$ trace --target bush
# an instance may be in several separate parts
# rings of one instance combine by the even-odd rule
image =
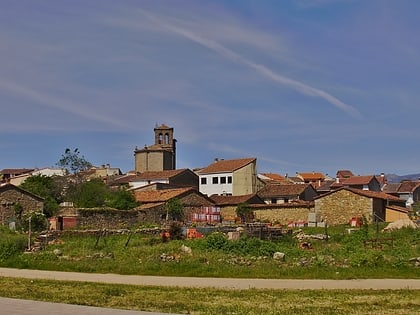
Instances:
[[[224,250],[228,249],[228,244],[229,242],[226,236],[222,233],[218,232],[214,232],[214,233],[208,235],[205,239],[205,243],[206,249],[211,250]]]
[[[13,256],[21,253],[25,250],[27,243],[27,238],[23,235],[17,234],[2,230],[0,232],[1,236],[0,243],[0,261],[4,261]]]

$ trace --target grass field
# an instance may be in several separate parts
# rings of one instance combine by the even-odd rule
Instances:
[[[109,235],[105,237],[64,235],[54,244],[38,252],[23,253],[28,236],[1,230],[0,249],[0,267],[104,273],[171,276],[185,276],[237,278],[340,279],[369,278],[420,278],[420,268],[414,258],[420,257],[420,230],[405,229],[385,234],[373,226],[350,233],[343,226],[329,229],[330,239],[326,240],[311,240],[312,249],[300,249],[298,240],[292,236],[287,236],[278,241],[263,241],[256,238],[243,237],[236,241],[230,241],[220,233],[211,234],[202,239],[180,240],[164,242],[157,236],[140,234],[124,235]],[[246,290],[192,289],[101,284],[0,278],[0,296],[106,307],[191,314],[420,314],[420,290],[367,291],[363,290]],[[364,246],[364,239],[391,238],[393,243],[385,243],[381,249]],[[305,228],[304,232],[308,234],[324,233],[323,229]],[[280,261],[273,260],[273,252],[285,253],[285,259]],[[191,248],[191,254],[182,250],[183,244]]]
[[[7,253],[0,256],[0,266],[17,268],[87,272],[149,275],[254,278],[346,279],[359,278],[420,278],[420,269],[412,259],[420,257],[420,230],[404,229],[385,235],[378,235],[374,226],[367,230],[359,230],[349,234],[343,226],[329,230],[330,237],[328,241],[311,240],[312,250],[299,249],[299,243],[294,236],[286,236],[278,241],[263,241],[256,238],[244,237],[236,241],[230,241],[220,233],[213,233],[202,239],[182,240],[164,242],[157,236],[140,234],[126,235],[111,235],[100,238],[93,236],[62,236],[57,243],[41,251],[26,255],[10,246],[6,247]],[[365,247],[363,241],[370,238],[393,238],[393,243],[384,244],[382,249]],[[285,254],[285,259],[280,261],[273,260],[273,252],[281,252]],[[323,229],[311,229],[304,229],[306,234],[323,233]],[[191,248],[191,253],[187,253],[182,250],[182,244]],[[20,240],[21,247],[25,243]]]
[[[284,315],[301,314],[374,314],[420,314],[420,292],[413,290],[403,290],[387,291],[375,290],[371,291],[361,290],[257,290],[253,289],[248,290],[197,289],[119,285],[57,281],[0,278],[0,296],[15,298],[114,308],[184,314],[259,314],[280,314]]]

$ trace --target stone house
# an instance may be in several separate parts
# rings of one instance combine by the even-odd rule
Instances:
[[[0,172],[0,183],[10,183],[11,180],[16,177],[22,177],[27,178],[34,170],[35,169],[20,168],[18,169],[2,169]],[[26,174],[28,176],[22,176]]]
[[[353,217],[365,217],[369,222],[380,221],[386,221],[386,206],[396,206],[405,207],[404,200],[386,193],[345,187],[343,187],[322,195],[315,198],[313,211],[310,212],[309,222],[315,225],[321,225],[326,222],[330,225],[347,224]]]
[[[136,200],[142,204],[137,209],[140,213],[144,222],[148,222],[161,224],[166,222],[167,213],[166,206],[169,201],[175,198],[179,200],[183,207],[184,221],[191,222],[195,214],[199,214],[203,212],[203,207],[215,207],[214,203],[211,199],[197,191],[196,189],[190,187],[180,188],[157,190],[145,190],[141,189],[137,190],[132,190]]]
[[[381,192],[381,184],[377,176],[373,175],[364,175],[362,176],[352,176],[347,178],[341,179],[337,178],[335,183],[331,184],[331,189],[337,189],[343,187],[364,190]]]
[[[250,206],[255,204],[259,204],[263,205],[264,201],[256,194],[250,194],[246,195],[236,196],[231,196],[213,195],[209,198],[214,202],[217,207],[220,207],[220,211],[223,222],[228,223],[233,223],[239,219],[236,214],[236,210],[239,204],[247,204]]]
[[[420,181],[412,181],[406,180],[399,183],[388,183],[383,187],[383,191],[389,194],[393,195],[402,199],[406,201],[406,206],[411,206],[415,202],[420,201]]]
[[[308,223],[308,216],[311,210],[312,212],[314,205],[313,201],[306,201],[298,200],[287,203],[279,204],[255,204],[251,205],[252,210],[253,208],[255,220],[262,222],[268,222],[272,224],[279,224],[284,226],[286,225],[290,227],[302,226],[306,226]]]
[[[321,186],[325,179],[325,175],[319,172],[314,172],[304,173],[300,172],[302,173],[296,173],[296,177],[301,179],[303,182],[304,183],[308,184],[312,184],[315,188]]]
[[[236,196],[253,194],[257,192],[263,185],[262,181],[258,180],[257,175],[257,171],[256,158],[242,158],[244,159],[222,160],[216,159],[213,163],[197,171],[199,178],[199,191],[207,196],[216,195],[231,195]]]
[[[299,200],[308,201],[312,201],[318,194],[314,187],[310,184],[268,184],[257,193],[260,198],[263,199],[266,204],[281,204]]]
[[[43,212],[44,204],[44,200],[40,197],[35,195],[16,186],[11,184],[5,184],[0,186],[0,224],[5,225],[15,221],[20,217],[31,212]],[[20,205],[21,213],[15,213],[16,205]]]

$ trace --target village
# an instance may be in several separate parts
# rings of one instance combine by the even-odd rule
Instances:
[[[139,206],[128,210],[102,209],[79,209],[68,203],[61,204],[58,212],[48,219],[50,230],[61,230],[91,227],[113,229],[149,224],[163,225],[168,223],[168,203],[176,199],[182,206],[182,221],[188,226],[212,226],[231,225],[237,223],[262,223],[273,226],[284,227],[321,227],[348,224],[352,226],[360,226],[364,220],[370,223],[374,222],[417,221],[415,206],[420,200],[420,181],[409,180],[398,183],[388,183],[385,174],[373,175],[354,175],[351,170],[338,170],[334,177],[318,172],[289,174],[257,173],[257,158],[216,159],[207,167],[196,169],[176,169],[176,140],[174,136],[174,129],[163,124],[154,128],[154,144],[134,149],[135,170],[122,174],[121,169],[105,165],[98,167],[91,167],[85,171],[86,180],[101,179],[109,188],[130,191]],[[44,199],[19,187],[29,176],[66,176],[65,170],[58,168],[24,169],[2,169],[1,174],[2,183],[0,187],[0,221],[2,225],[14,226],[16,218],[16,204],[21,205],[21,214],[43,211]],[[237,210],[242,208],[246,209],[248,215],[240,215]]]

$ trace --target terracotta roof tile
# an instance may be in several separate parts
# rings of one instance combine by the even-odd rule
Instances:
[[[308,173],[298,173],[297,175],[305,180],[321,180],[325,179],[325,177],[322,173],[316,172],[310,172]]]
[[[237,170],[247,165],[256,161],[256,158],[244,158],[244,159],[222,160],[215,161],[215,162],[204,168],[199,170],[198,173],[201,174],[224,173],[227,172],[232,172]]]
[[[398,193],[400,185],[402,185],[399,183],[387,183],[383,188],[383,192],[387,193],[392,194]]]
[[[137,175],[136,179],[139,180],[151,180],[164,179],[168,179],[175,176],[180,174],[188,170],[186,169],[176,169],[178,170],[174,170],[154,171],[147,171]]]
[[[261,173],[261,175],[269,179],[269,180],[278,181],[284,181],[285,179],[286,178],[281,175],[274,173]]]
[[[349,170],[338,170],[336,176],[336,177],[341,178],[348,178],[354,176],[354,174]]]
[[[402,181],[398,190],[398,192],[403,193],[409,193],[414,191],[420,184],[420,182],[408,181]]]
[[[342,182],[343,185],[366,185],[370,183],[375,177],[375,179],[377,178],[373,175],[366,175],[364,176],[353,176],[343,181]]]
[[[371,191],[358,189],[350,188],[344,188],[346,189],[360,195],[365,196],[370,198],[374,198],[392,201],[403,201],[403,200],[399,198],[392,195],[381,192]]]
[[[247,194],[249,195],[233,196],[228,196],[214,195],[210,196],[210,198],[215,204],[220,206],[225,205],[237,205],[243,203],[250,203],[248,204],[254,203],[257,201],[260,203],[265,203],[255,194]]]
[[[138,191],[134,191],[135,199],[140,202],[145,203],[150,203],[165,202],[173,198],[178,197],[179,197],[190,191],[194,191],[194,189],[192,188],[180,188],[178,189],[170,189],[158,190]]]
[[[257,193],[259,196],[263,198],[276,197],[296,196],[301,194],[307,189],[310,184],[268,184]]]

